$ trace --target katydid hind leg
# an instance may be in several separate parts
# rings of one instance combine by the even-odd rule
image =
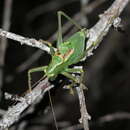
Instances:
[[[62,11],[58,11],[58,35],[57,46],[58,49],[59,45],[59,44],[63,42],[62,37],[62,29],[61,20],[61,16],[63,16],[73,24],[79,29],[81,30],[82,29],[80,25],[75,22],[75,21]]]
[[[57,16],[58,14],[58,34],[57,45],[57,49],[59,47],[60,43],[64,42],[62,40],[62,28],[61,19],[61,15],[58,11]]]
[[[81,30],[83,28],[70,17],[62,11],[58,11],[58,15],[59,13],[60,17],[63,16],[73,24],[79,29]]]
[[[41,66],[43,67],[38,67],[28,70],[28,85],[30,93],[32,89],[31,86],[31,74],[35,72],[44,72],[44,71],[47,66]]]

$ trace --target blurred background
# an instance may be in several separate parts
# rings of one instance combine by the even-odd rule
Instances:
[[[130,30],[130,4],[128,4],[121,15],[121,28],[117,29],[111,28],[107,36],[103,40],[98,48],[94,51],[94,55],[88,57],[85,62],[81,63],[84,67],[85,74],[84,78],[84,82],[88,89],[87,91],[84,91],[86,98],[86,104],[88,111],[92,118],[89,122],[90,130],[130,130],[130,36],[129,38]],[[43,39],[52,42],[54,47],[57,39],[56,33],[58,26],[57,11],[62,10],[79,24],[84,27],[91,28],[99,19],[99,14],[101,14],[111,5],[114,0],[64,0],[14,0],[0,0],[0,28],[4,28],[6,30],[23,36],[38,39],[36,40]],[[27,75],[27,71],[32,68],[47,65],[52,57],[41,50],[24,45],[22,46],[15,41],[7,40],[1,38],[0,45],[0,87],[2,91],[1,93],[0,110],[6,110],[12,105],[12,101],[5,99],[2,93],[7,92],[15,95],[22,95],[28,88],[27,81],[28,83]],[[58,126],[62,130],[83,130],[82,126],[76,124],[79,124],[80,112],[79,103],[77,94],[73,95],[69,94],[69,90],[63,89],[64,82],[68,82],[66,78],[60,75],[53,83],[56,87],[51,90],[51,94]],[[54,130],[56,129],[50,106],[48,95],[46,94],[42,101],[35,106],[35,110],[31,113],[26,115],[18,122],[9,129],[12,130]],[[77,30],[64,18],[62,19],[63,27],[63,36],[65,40]],[[32,85],[43,76],[43,73],[34,73],[32,76]],[[57,82],[62,78],[62,83]]]

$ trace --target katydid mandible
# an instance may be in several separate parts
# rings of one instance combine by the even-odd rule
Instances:
[[[74,83],[80,83],[80,81],[71,73],[78,73],[82,74],[83,72],[84,71],[80,68],[70,68],[70,65],[75,64],[79,62],[85,57],[86,49],[86,45],[85,40],[87,33],[87,29],[85,28],[82,29],[80,26],[67,15],[63,12],[62,11],[58,11],[58,36],[57,45],[57,49],[55,52],[54,48],[49,42],[45,41],[44,41],[50,48],[51,55],[52,57],[51,61],[48,66],[44,66],[31,69],[28,72],[28,83],[30,91],[31,89],[31,73],[36,72],[44,72],[44,76],[45,76],[49,79],[54,79],[60,74],[64,75],[72,81],[72,84],[70,85],[74,85]],[[73,34],[68,40],[64,41],[62,39],[62,35],[61,20],[61,16],[63,16],[73,23],[79,30],[79,31]]]

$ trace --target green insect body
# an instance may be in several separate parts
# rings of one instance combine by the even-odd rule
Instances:
[[[48,66],[39,67],[29,70],[28,73],[29,88],[31,89],[31,76],[30,76],[32,72],[44,71],[44,76],[47,76],[49,80],[50,79],[54,79],[60,74],[61,74],[67,77],[73,81],[73,82],[78,83],[80,82],[76,79],[76,77],[71,74],[74,73],[83,73],[83,70],[79,68],[70,68],[70,65],[75,64],[82,60],[84,57],[86,46],[85,42],[86,34],[87,33],[86,29],[79,29],[81,30],[72,35],[69,39],[64,42],[63,43],[60,30],[61,28],[59,24],[59,37],[60,37],[57,42],[57,49],[58,50],[54,51],[54,48],[48,44],[53,53],[50,55],[52,56],[51,61]],[[60,11],[59,14],[65,16],[67,19],[71,20],[70,19],[67,15]],[[73,21],[72,22],[75,24]],[[60,20],[59,22],[61,22]]]
[[[50,77],[57,76],[59,74],[63,74],[61,73],[67,71],[68,67],[73,64],[77,63],[83,58],[85,46],[85,37],[84,30],[83,30],[81,31],[80,31],[71,36],[66,42],[61,43],[58,47],[58,49],[52,57],[52,59],[50,63],[46,68],[45,70],[45,74],[48,78]]]

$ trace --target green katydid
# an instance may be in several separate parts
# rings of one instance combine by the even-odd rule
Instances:
[[[86,46],[85,39],[87,34],[87,30],[85,28],[83,29],[74,21],[67,15],[63,12],[62,11],[58,11],[58,35],[57,46],[57,50],[55,51],[54,47],[53,47],[48,43],[50,42],[46,42],[50,48],[52,57],[51,61],[48,66],[44,66],[31,69],[28,72],[28,81],[30,91],[31,89],[31,73],[35,72],[39,72],[43,71],[45,76],[49,79],[54,79],[60,74],[64,75],[65,76],[71,80],[72,82],[71,86],[75,84],[73,83],[80,83],[80,81],[71,73],[83,73],[83,70],[80,68],[70,68],[70,65],[75,64],[81,61],[85,56],[86,50]],[[63,16],[72,22],[80,31],[77,32],[72,35],[68,40],[64,41],[62,39],[62,35],[61,20],[61,16]]]

